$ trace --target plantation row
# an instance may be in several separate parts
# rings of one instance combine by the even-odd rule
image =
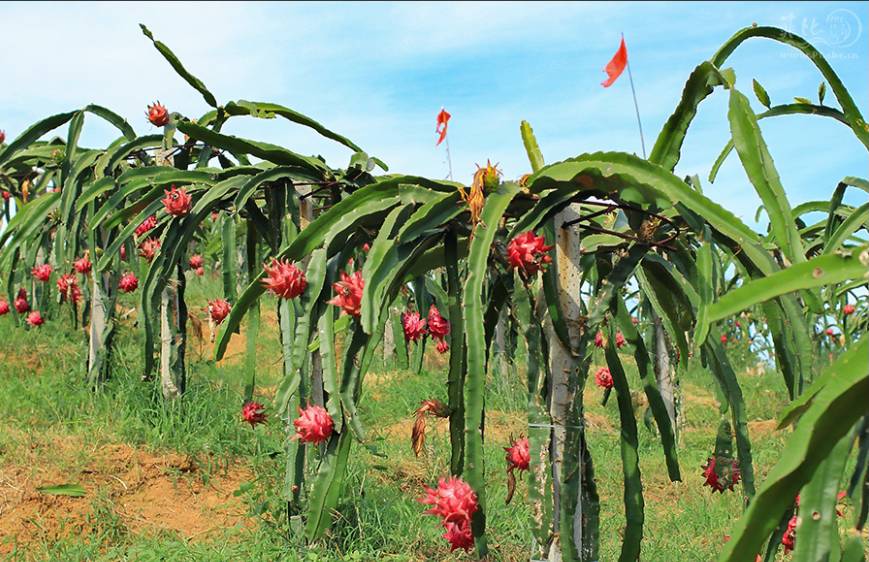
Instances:
[[[413,422],[411,447],[424,455],[427,416],[449,419],[450,473],[420,492],[421,511],[439,520],[450,547],[487,555],[487,471],[508,471],[507,503],[521,498],[531,506],[531,560],[599,560],[600,506],[584,416],[584,387],[595,383],[605,403],[613,394],[619,411],[625,523],[619,560],[639,560],[645,533],[637,416],[644,416],[660,442],[660,461],[671,482],[684,478],[679,458],[680,376],[698,358],[720,391],[719,426],[701,477],[715,491],[741,493],[746,508],[719,560],[773,560],[782,549],[796,560],[866,560],[864,528],[869,510],[869,203],[856,208],[843,202],[847,190],[869,191],[865,178],[831,178],[831,199],[790,205],[758,123],[775,116],[810,115],[835,119],[869,149],[869,127],[841,80],[817,50],[794,34],[766,26],[742,29],[690,74],[680,101],[646,159],[620,152],[597,152],[547,165],[529,124],[519,126],[532,171],[510,182],[490,162],[476,171],[470,184],[388,173],[387,165],[335,131],[282,105],[241,100],[222,103],[143,25],[143,34],[213,109],[195,120],[156,102],[147,107],[147,120],[162,132],[140,136],[120,115],[96,105],[48,117],[7,142],[0,132],[0,186],[3,196],[0,317],[24,329],[51,329],[53,320],[67,313],[86,334],[82,383],[96,388],[112,376],[119,294],[134,294],[144,362],[143,384],[159,383],[165,400],[182,400],[187,386],[188,278],[220,270],[223,293],[209,298],[208,317],[219,360],[235,334],[245,334],[247,383],[240,418],[251,425],[278,423],[286,428],[286,486],[274,492],[287,501],[287,518],[303,522],[307,541],[319,540],[334,522],[353,444],[379,456],[359,413],[365,378],[375,354],[399,356],[418,372],[427,353],[445,354],[449,362],[444,395],[422,401]],[[763,204],[770,228],[760,235],[704,193],[699,178],[673,175],[688,131],[701,102],[714,93],[727,96],[731,137],[707,180],[734,151]],[[756,478],[743,395],[732,357],[736,349],[771,357],[792,399],[778,426],[794,428],[781,458],[761,482]],[[776,41],[805,54],[822,75],[817,104],[805,98],[775,106],[756,80],[753,94],[766,109],[756,115],[726,61],[733,51],[752,37]],[[503,444],[486,439],[487,375],[494,367],[493,348],[521,347],[527,351],[527,432]],[[281,146],[224,134],[222,127],[236,117],[289,120],[353,151],[345,169]],[[255,402],[257,340],[262,329],[279,331],[283,377],[272,405]],[[120,136],[104,149],[78,145],[85,120],[96,117],[116,126]],[[485,466],[483,452],[492,447],[504,448],[504,466]],[[277,326],[261,323],[261,307],[276,301]],[[642,388],[632,389],[625,365],[638,371]],[[635,407],[631,390],[644,393],[648,411]],[[66,139],[41,140],[66,126]],[[839,107],[824,104],[828,87]]]

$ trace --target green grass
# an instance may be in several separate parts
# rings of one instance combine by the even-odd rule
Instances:
[[[385,458],[376,457],[355,446],[341,505],[332,530],[325,540],[306,546],[284,516],[284,504],[276,495],[283,481],[283,434],[277,418],[253,430],[238,417],[245,383],[240,356],[221,368],[210,362],[210,345],[203,355],[191,349],[189,393],[179,402],[166,404],[160,396],[159,383],[141,381],[140,331],[129,321],[119,329],[113,377],[98,393],[83,386],[82,333],[74,331],[66,318],[54,320],[37,330],[18,329],[9,316],[0,319],[4,340],[0,358],[0,420],[0,475],[17,466],[4,481],[14,486],[31,486],[47,475],[83,484],[89,493],[83,498],[61,500],[85,513],[67,532],[51,531],[38,541],[0,547],[11,560],[388,560],[468,560],[471,556],[456,552],[451,558],[435,517],[421,515],[425,508],[416,501],[424,484],[431,484],[448,471],[449,444],[445,424],[431,421],[425,454],[417,460],[410,449],[412,414],[424,398],[446,399],[446,367],[433,360],[420,375],[377,364],[367,379],[361,411],[368,433]],[[703,486],[700,466],[712,452],[718,417],[712,378],[697,365],[682,378],[682,423],[679,454],[684,482],[669,483],[657,437],[639,421],[641,465],[646,504],[643,561],[706,561],[714,559],[741,508],[741,493],[715,494]],[[236,492],[249,516],[205,537],[189,537],[181,530],[142,527],[125,512],[126,497],[111,480],[93,481],[93,464],[105,448],[120,443],[152,455],[179,455],[190,459],[197,469],[187,472],[171,465],[161,474],[175,486],[208,486],[240,471],[244,476]],[[494,559],[527,560],[529,512],[523,501],[526,484],[520,479],[513,504],[505,507],[506,477],[503,447],[523,431],[525,390],[520,370],[492,377],[487,386],[487,462],[489,539]],[[614,398],[603,408],[599,390],[591,384],[586,391],[589,437],[601,499],[601,561],[617,560],[623,519],[617,407]],[[740,375],[750,420],[772,420],[787,400],[781,378],[771,373],[757,376]],[[278,381],[280,361],[275,327],[264,323],[259,344],[258,398],[268,403]],[[758,482],[775,461],[786,437],[760,422],[751,426]],[[191,309],[200,316],[207,295],[217,293],[216,281],[193,279],[190,284]],[[31,528],[48,525],[54,510],[35,518]],[[633,389],[640,386],[626,361]]]

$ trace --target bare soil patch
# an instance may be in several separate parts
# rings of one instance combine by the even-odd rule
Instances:
[[[64,436],[52,438],[43,443],[33,442],[16,456],[4,455],[0,470],[0,554],[11,553],[16,543],[20,546],[35,542],[51,542],[74,535],[99,535],[108,524],[115,533],[151,534],[169,531],[192,540],[202,539],[231,527],[251,525],[243,500],[233,495],[241,484],[251,479],[251,472],[244,466],[206,473],[196,460],[176,453],[157,454],[137,449],[125,444],[113,444],[89,447],[79,438]],[[85,497],[52,496],[40,493],[37,487],[77,482],[86,490]]]

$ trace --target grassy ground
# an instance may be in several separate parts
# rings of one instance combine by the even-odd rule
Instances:
[[[451,558],[435,518],[421,515],[425,507],[415,502],[423,487],[448,471],[449,446],[446,424],[431,420],[425,455],[415,459],[410,448],[411,413],[425,397],[446,400],[445,365],[434,357],[420,375],[379,364],[366,379],[363,414],[368,430],[386,455],[384,459],[355,448],[344,498],[329,538],[306,547],[288,527],[275,494],[283,478],[282,433],[277,419],[253,430],[239,420],[243,386],[241,338],[235,337],[226,360],[219,366],[210,362],[207,328],[201,342],[192,337],[189,392],[179,404],[164,404],[156,384],[141,382],[137,331],[130,318],[120,327],[114,378],[97,394],[82,385],[82,335],[59,319],[31,332],[14,328],[10,317],[0,318],[0,414],[0,558],[15,560],[406,560],[470,560],[471,556],[456,552]],[[679,453],[684,482],[669,483],[656,437],[640,424],[641,462],[646,508],[643,561],[712,561],[741,508],[741,493],[715,494],[702,485],[701,466],[712,450],[718,415],[712,379],[698,367],[682,379],[683,423]],[[519,372],[493,376],[487,388],[487,469],[491,475],[489,497],[489,536],[495,560],[527,560],[528,512],[522,502],[526,483],[519,481],[515,502],[505,507],[506,479],[502,447],[523,431],[525,391]],[[602,408],[598,388],[587,389],[589,435],[602,504],[602,561],[617,560],[623,522],[616,400]],[[775,462],[784,440],[772,421],[786,401],[783,383],[774,373],[759,374],[743,369],[740,378],[746,396],[758,481]],[[261,330],[257,396],[268,403],[277,383],[280,359],[273,325]],[[87,490],[84,498],[40,495],[37,486],[77,482]],[[202,304],[212,282],[191,281],[193,312],[204,319]]]

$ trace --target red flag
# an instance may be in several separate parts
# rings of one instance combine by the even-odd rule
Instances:
[[[605,88],[612,85],[625,69],[627,62],[627,52],[624,38],[622,37],[619,48],[604,69],[608,76],[607,80],[606,80],[600,84]]]
[[[437,121],[436,132],[439,136],[435,146],[437,146],[446,139],[447,132],[448,122],[452,115],[442,108],[437,116]]]

